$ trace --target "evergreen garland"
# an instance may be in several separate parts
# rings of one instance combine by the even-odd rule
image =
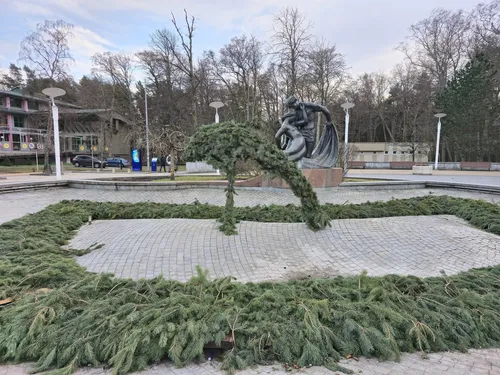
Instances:
[[[162,278],[136,281],[87,272],[74,261],[74,252],[61,248],[91,216],[96,219],[155,217],[215,218],[221,214],[221,208],[205,205],[162,205],[66,201],[0,226],[0,298],[13,298],[13,303],[0,308],[0,360],[5,361],[37,361],[37,371],[53,370],[52,374],[69,374],[81,366],[113,365],[115,375],[145,368],[148,364],[168,358],[181,366],[201,358],[204,344],[210,342],[220,343],[228,334],[235,338],[234,347],[224,358],[223,367],[230,371],[254,364],[278,361],[301,365],[323,365],[340,371],[335,362],[347,354],[398,360],[400,352],[460,350],[500,346],[500,313],[497,306],[500,296],[500,266],[468,271],[452,276],[423,278],[398,276],[370,277],[364,273],[357,277],[255,284],[234,283],[228,278],[211,281],[201,268],[190,282],[184,284]],[[453,214],[489,232],[500,234],[500,206],[486,202],[434,196],[422,198],[342,206],[328,205],[324,207],[330,218],[379,217],[387,216]],[[279,207],[235,208],[235,217],[242,219],[291,222],[301,220],[301,210],[296,206]]]
[[[220,229],[227,235],[236,234],[236,220],[234,214],[234,204],[236,168],[237,162],[256,161],[263,171],[283,178],[289,185],[293,193],[300,198],[302,209],[302,218],[310,229],[317,230],[324,228],[329,224],[328,218],[322,210],[316,194],[310,184],[295,163],[289,161],[284,153],[260,134],[254,125],[231,122],[225,122],[201,127],[191,138],[184,154],[185,161],[195,161],[204,160],[215,168],[223,171],[227,175],[228,183],[226,190],[226,201],[225,210],[221,218],[222,224]]]

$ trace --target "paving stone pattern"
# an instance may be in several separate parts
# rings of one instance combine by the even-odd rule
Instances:
[[[355,374],[370,375],[500,375],[500,349],[485,349],[483,350],[470,350],[468,354],[450,352],[429,354],[428,359],[422,359],[419,354],[403,354],[400,362],[380,362],[376,359],[342,360],[340,364],[354,371]],[[172,364],[162,364],[153,366],[147,370],[133,374],[138,375],[225,375],[226,373],[220,370],[220,364],[216,362],[208,362],[201,364],[188,366],[177,370]],[[272,366],[262,366],[237,372],[236,375],[262,375],[266,374],[277,375],[291,375],[295,374],[312,375],[328,375],[341,374],[319,367],[314,367],[286,372],[280,364]],[[17,366],[0,366],[0,375],[29,375],[30,365],[19,365]],[[74,375],[112,375],[112,370],[92,369],[80,369]]]
[[[95,201],[138,202],[150,201],[155,202],[191,203],[196,199],[202,202],[220,205],[224,205],[224,192],[220,189],[198,189],[158,192],[109,191],[69,189],[52,189],[50,190],[0,194],[0,223],[39,211],[49,205],[65,199],[82,199]],[[450,375],[466,374],[477,375],[483,374],[500,375],[500,348],[487,350],[471,350],[469,354],[455,353],[442,353],[430,354],[428,359],[421,359],[418,354],[404,354],[400,363],[388,362],[380,362],[376,360],[360,358],[359,362],[343,360],[342,364],[358,373],[365,375],[401,374]],[[500,203],[500,196],[463,191],[435,189],[394,190],[364,190],[360,191],[348,189],[325,189],[318,192],[319,199],[324,202],[340,204],[414,197],[432,194],[485,200],[494,203]],[[264,191],[238,190],[236,205],[241,206],[298,203],[297,199],[287,190]],[[158,365],[140,373],[140,375],[191,375],[195,374],[220,375],[224,374],[216,363],[204,363],[199,365],[191,365],[182,369],[176,369],[170,364]],[[242,375],[274,374],[279,375],[298,373],[313,375],[331,375],[335,373],[322,368],[305,369],[298,372],[284,372],[280,365],[263,366],[238,372]],[[5,365],[0,367],[0,375],[29,375],[30,365],[19,365],[13,366]],[[97,369],[83,369],[78,371],[76,375],[111,375],[112,371]],[[492,252],[485,257],[497,256],[498,248],[491,247],[491,241],[481,238]],[[469,258],[463,256],[455,261],[457,267],[468,266]],[[459,226],[467,233],[471,233],[469,228],[455,221],[457,231],[451,230],[454,234],[461,233]],[[213,223],[207,227],[213,232]]]
[[[69,245],[76,249],[86,249],[99,243],[105,246],[78,258],[78,263],[93,272],[113,273],[120,277],[137,279],[155,277],[161,274],[168,279],[187,281],[194,273],[197,265],[209,270],[209,274],[215,277],[232,276],[243,282],[256,282],[268,280],[286,280],[299,278],[359,275],[364,269],[372,276],[391,274],[426,276],[439,276],[442,269],[448,275],[475,268],[500,264],[500,242],[497,236],[471,227],[464,221],[453,216],[398,217],[367,219],[334,220],[331,227],[318,232],[311,231],[303,224],[241,222],[238,226],[238,235],[228,237],[219,231],[215,220],[167,219],[148,219],[97,221],[82,227]]]
[[[0,223],[24,216],[29,213],[34,213],[62,200],[76,199],[103,202],[142,202],[177,203],[192,203],[196,200],[202,203],[207,203],[221,206],[225,204],[224,189],[183,189],[167,191],[116,191],[89,189],[58,188],[53,189],[0,194]],[[495,203],[500,203],[500,195],[487,194],[465,191],[442,189],[405,189],[383,190],[359,190],[348,188],[317,189],[318,198],[323,203],[343,204],[348,203],[363,203],[369,201],[386,201],[392,199],[401,199],[413,197],[424,196],[431,194],[484,200]],[[299,204],[299,200],[288,190],[278,189],[243,189],[239,188],[235,200],[236,206],[242,206]]]

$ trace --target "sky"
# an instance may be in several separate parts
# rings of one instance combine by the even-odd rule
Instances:
[[[196,54],[200,56],[205,49],[217,51],[233,37],[244,34],[256,36],[259,40],[268,41],[273,29],[273,16],[286,6],[294,6],[311,21],[313,35],[336,45],[338,51],[344,55],[353,75],[365,73],[388,71],[404,59],[403,55],[394,49],[409,35],[409,26],[427,17],[434,8],[472,10],[481,0],[469,0],[267,0],[60,0],[0,0],[0,73],[12,62],[22,65],[18,60],[20,41],[45,20],[54,20],[62,19],[74,25],[73,36],[70,42],[71,52],[75,60],[71,67],[71,71],[77,80],[85,74],[89,74],[92,67],[90,57],[96,53],[106,51],[132,53],[147,48],[150,36],[155,30],[165,28],[172,29],[171,12],[182,22],[184,8],[197,19],[194,46]],[[139,78],[143,75],[137,69],[134,77]]]

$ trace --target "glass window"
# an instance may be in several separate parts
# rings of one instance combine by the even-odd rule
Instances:
[[[397,151],[393,151],[393,154],[396,155],[397,153]]]
[[[13,119],[14,127],[21,128],[23,128],[25,125],[25,120],[24,116],[13,116]]]
[[[72,150],[75,151],[80,151],[79,147],[83,142],[83,137],[72,137]]]
[[[28,109],[37,110],[39,109],[39,103],[35,101],[31,100],[29,100],[28,103]]]
[[[389,152],[387,151],[385,151],[385,155],[388,155]]]
[[[11,96],[10,101],[10,106],[16,108],[22,108],[22,99],[18,98],[12,98]]]

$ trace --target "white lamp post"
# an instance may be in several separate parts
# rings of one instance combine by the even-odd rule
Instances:
[[[447,115],[444,113],[438,113],[434,115],[434,116],[438,118],[437,136],[436,149],[435,162],[434,169],[437,170],[438,170],[439,150],[440,141],[441,123],[441,118],[445,117]]]
[[[224,106],[224,105],[225,104],[220,101],[214,101],[209,104],[210,107],[215,108],[216,111],[215,116],[215,123],[219,123],[219,120],[218,109]]]
[[[349,121],[349,109],[353,108],[355,103],[347,102],[341,105],[345,112],[345,132],[344,153],[344,174],[346,170],[347,172],[348,166],[348,141]]]
[[[43,90],[42,89],[42,93],[51,98],[52,106],[52,112],[54,131],[55,154],[56,168],[56,176],[57,180],[61,180],[61,174],[60,151],[59,133],[58,112],[58,107],[55,105],[54,98],[62,96],[66,94],[65,90],[59,88],[51,87]]]
[[[215,123],[219,123],[219,120],[218,109],[223,107],[224,105],[224,103],[220,101],[214,101],[209,104],[210,107],[215,108],[216,111],[215,116]],[[218,169],[217,171],[217,175],[220,175],[220,171]]]
[[[148,173],[150,170],[150,163],[149,144],[149,130],[148,111],[147,97],[146,84],[146,79],[144,82],[145,107],[145,116],[146,134],[146,138],[147,158],[147,167]]]

